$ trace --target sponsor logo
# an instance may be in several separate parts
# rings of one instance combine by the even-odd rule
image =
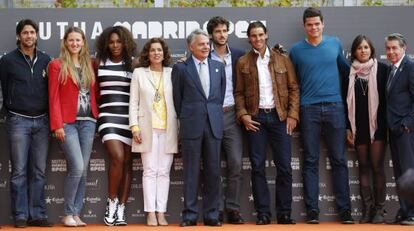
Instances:
[[[67,164],[65,159],[52,159],[51,162],[51,172],[66,172],[67,170]]]
[[[292,170],[300,170],[300,158],[298,157],[292,157],[291,160],[291,164]]]
[[[361,196],[359,195],[352,194],[350,197],[350,200],[353,201],[361,200]]]
[[[133,211],[131,215],[131,217],[145,217],[145,213],[139,209],[138,209],[134,211]]]
[[[292,188],[303,188],[303,183],[297,182],[299,183],[292,183]]]
[[[86,197],[84,200],[89,203],[94,204],[98,203],[102,200],[101,199],[100,197]]]
[[[396,183],[394,182],[387,182],[386,185],[387,188],[395,188],[396,187]]]
[[[56,189],[55,185],[51,184],[47,184],[44,186],[44,190],[49,191],[54,191]]]
[[[60,198],[47,196],[45,199],[45,203],[48,204],[63,204],[64,202],[64,198],[62,197]]]
[[[318,199],[320,200],[318,201],[322,201],[333,202],[335,200],[335,196],[331,195],[325,195],[327,194],[322,195],[320,194]]]
[[[304,200],[304,197],[301,195],[297,195],[299,196],[293,196],[292,198],[293,202],[299,202]]]
[[[174,170],[176,171],[183,170],[183,163],[182,158],[174,158]]]
[[[394,194],[386,194],[385,200],[388,201],[397,201],[398,203],[399,199],[398,196]]]
[[[7,189],[8,185],[8,181],[6,180],[0,180],[0,189]]]
[[[88,218],[96,218],[97,216],[93,211],[92,209],[88,209],[87,211],[83,216],[83,217]]]
[[[105,160],[103,159],[90,159],[89,167],[91,172],[104,172],[105,170]]]
[[[99,179],[94,179],[96,180],[88,181],[86,183],[86,187],[89,189],[99,189]]]
[[[332,168],[330,161],[328,157],[325,158],[326,162],[326,170],[331,170]]]
[[[243,157],[242,160],[242,169],[245,170],[251,170],[251,165],[250,161],[248,157]]]
[[[133,171],[143,171],[143,168],[142,163],[140,158],[134,158],[132,163],[132,167]]]

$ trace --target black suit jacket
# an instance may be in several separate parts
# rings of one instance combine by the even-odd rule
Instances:
[[[390,83],[386,93],[387,97],[387,123],[390,130],[393,135],[399,135],[403,133],[405,127],[414,132],[414,64],[412,60],[410,60],[408,56],[405,56]]]

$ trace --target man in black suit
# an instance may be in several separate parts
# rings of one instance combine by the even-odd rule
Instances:
[[[211,42],[210,58],[225,64],[226,80],[226,88],[223,105],[223,115],[224,129],[222,141],[222,157],[227,160],[226,177],[226,181],[227,185],[225,193],[225,201],[220,197],[220,220],[223,221],[223,210],[226,209],[227,219],[230,224],[243,224],[244,221],[240,214],[240,197],[242,189],[242,169],[243,141],[242,130],[236,119],[235,108],[234,92],[236,80],[236,65],[238,60],[245,52],[229,46],[228,39],[229,21],[220,16],[215,16],[208,21],[207,25],[207,29]]]
[[[182,220],[181,226],[193,226],[197,224],[198,214],[198,202],[197,195],[199,182],[200,164],[200,160],[202,160],[203,170],[203,180],[202,184],[203,202],[203,212],[204,224],[210,226],[221,226],[218,209],[219,205],[220,191],[220,156],[221,142],[223,131],[223,103],[226,84],[225,70],[223,64],[208,58],[210,52],[209,39],[208,34],[200,29],[195,29],[187,38],[187,44],[192,54],[186,61],[174,65],[172,73],[173,96],[175,109],[179,120],[180,126],[181,150],[183,161],[184,187],[184,210],[182,214]]]
[[[390,146],[395,178],[398,181],[402,174],[409,169],[414,167],[414,62],[405,54],[406,48],[406,39],[400,34],[394,33],[387,36],[385,43],[387,58],[392,64],[389,74],[387,84],[387,120],[390,133]],[[404,225],[414,225],[414,206],[409,204],[406,200],[400,197],[400,208],[394,222]]]

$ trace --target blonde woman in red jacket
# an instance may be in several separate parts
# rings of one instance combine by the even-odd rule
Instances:
[[[67,160],[67,165],[68,173],[65,180],[64,187],[64,216],[62,221],[65,226],[87,226],[80,218],[80,213],[83,206],[87,169],[92,149],[95,132],[95,126],[98,113],[96,102],[96,90],[95,77],[90,58],[87,41],[83,32],[79,27],[70,27],[66,31],[63,39],[61,43],[61,49],[59,58],[52,61],[49,65],[49,100],[50,122],[51,131],[59,142]]]

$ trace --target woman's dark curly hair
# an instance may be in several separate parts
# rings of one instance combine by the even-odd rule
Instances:
[[[132,60],[137,50],[137,45],[133,39],[132,35],[125,27],[121,26],[112,26],[114,27],[109,27],[104,30],[97,40],[95,44],[95,48],[97,53],[96,56],[98,63],[102,61],[102,62],[106,62],[106,60],[110,59],[111,55],[109,45],[110,36],[114,33],[118,35],[123,45],[122,55],[122,59],[127,70],[132,71],[133,69]]]
[[[170,66],[171,62],[171,53],[165,41],[161,38],[156,37],[149,40],[144,46],[140,54],[139,62],[138,66],[141,67],[146,67],[150,66],[149,53],[151,46],[151,44],[156,43],[160,43],[162,47],[163,51],[164,58],[162,62],[162,64],[165,68],[166,67]]]

